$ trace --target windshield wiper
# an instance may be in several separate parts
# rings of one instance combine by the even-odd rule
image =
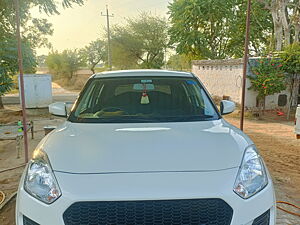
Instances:
[[[199,121],[205,121],[213,119],[217,119],[216,118],[215,116],[208,115],[186,116],[182,115],[180,116],[163,116],[139,117],[128,116],[128,117],[114,117],[86,118],[77,118],[78,123],[79,122],[85,122],[104,123],[148,123],[169,122],[178,122]]]
[[[122,123],[129,122],[127,123],[140,122],[159,122],[159,120],[151,118],[131,117],[118,117],[114,118],[98,118],[94,120],[100,122],[108,122],[106,123],[112,122],[116,123],[120,122]]]
[[[198,115],[196,116],[177,116],[161,118],[161,120],[165,120],[173,122],[174,121],[186,122],[187,121],[203,121],[210,120],[214,118],[215,118],[215,116],[209,115]]]

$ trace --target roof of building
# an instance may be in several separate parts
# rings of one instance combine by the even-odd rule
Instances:
[[[218,65],[218,66],[222,65],[226,66],[239,65],[243,64],[243,59],[219,59],[217,60],[193,60],[192,63],[194,65],[207,66],[211,66]]]
[[[213,69],[213,67],[226,66],[243,66],[243,59],[239,58],[241,59],[228,59],[210,60],[196,60],[192,61],[192,65],[195,66],[211,66]],[[253,72],[252,69],[257,66],[261,57],[250,57],[248,60],[247,72],[247,76],[251,76],[255,77],[256,76]]]

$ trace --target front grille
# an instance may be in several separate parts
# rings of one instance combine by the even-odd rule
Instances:
[[[78,202],[73,204],[64,212],[63,217],[65,225],[230,225],[232,219],[233,211],[231,207],[224,201],[220,199],[191,199],[187,200],[156,200],[134,201],[112,201],[90,202]]]
[[[263,214],[255,219],[252,225],[269,225],[270,221],[270,210],[269,210]]]
[[[27,217],[23,215],[23,225],[40,225]]]

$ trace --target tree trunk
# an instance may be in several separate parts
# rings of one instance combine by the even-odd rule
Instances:
[[[300,27],[300,24],[295,24],[294,26],[295,32],[294,41],[295,43],[299,42]]]
[[[277,51],[281,51],[282,50],[283,40],[283,33],[282,28],[281,26],[277,26],[277,29],[275,29],[275,34],[276,46],[275,46]]]
[[[299,75],[296,75],[295,78],[293,90],[293,95],[292,106],[297,106],[298,102],[298,91],[300,90],[298,90],[300,82],[300,78]]]
[[[262,100],[262,115],[265,115],[266,101],[266,96],[264,96]]]
[[[264,98],[258,98],[257,96],[258,100],[258,119],[262,119],[262,117],[264,109]]]
[[[280,10],[278,10],[279,18],[281,19],[282,27],[283,25],[284,35],[284,44],[285,46],[289,46],[291,43],[291,38],[290,25],[289,25],[287,17],[288,17],[287,6],[287,0],[279,0],[278,2],[280,6]]]
[[[288,104],[287,119],[288,120],[289,120],[291,112],[292,105],[293,107],[296,102],[297,102],[298,94],[299,80],[298,75],[293,75],[293,76],[290,88],[290,96]]]
[[[95,73],[95,68],[97,64],[91,64],[90,69],[91,70],[94,75]]]
[[[287,46],[291,44],[291,26],[293,25],[295,28],[295,36],[294,40],[299,42],[299,35],[300,27],[296,28],[295,24],[299,24],[299,20],[295,22],[295,18],[299,12],[298,13],[298,8],[299,2],[295,7],[295,9],[291,11],[290,5],[288,6],[290,2],[290,0],[258,0],[260,2],[264,4],[266,9],[270,11],[272,16],[274,26],[275,44],[275,48],[278,52],[282,50],[283,42],[285,46]],[[293,15],[290,14],[293,11]]]
[[[2,96],[0,96],[0,109],[3,109],[4,107],[2,99]]]
[[[291,112],[292,97],[292,91],[290,91],[291,96],[290,97],[288,103],[287,116],[287,120],[289,120]]]
[[[277,7],[273,6],[272,5],[271,12],[272,16],[274,25],[275,43],[275,48],[277,51],[281,51],[283,42],[283,26],[282,21],[278,14],[278,10]]]
[[[295,4],[293,11],[293,15],[294,13],[293,17],[292,24],[294,28],[294,43],[295,43],[299,42],[300,26],[300,13],[299,9],[300,5],[300,1],[299,0],[297,4]]]

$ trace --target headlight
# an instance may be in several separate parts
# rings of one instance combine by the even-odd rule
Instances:
[[[35,150],[33,158],[29,163],[25,179],[24,188],[29,194],[41,201],[47,204],[51,204],[61,196],[61,192],[57,181],[55,177],[50,164],[47,156],[44,152],[40,150]]]
[[[235,183],[234,188],[234,192],[244,199],[247,199],[254,195],[261,190],[268,184],[268,180],[265,168],[262,160],[255,147],[256,146],[249,146],[246,150],[244,154],[244,157],[237,177]]]

